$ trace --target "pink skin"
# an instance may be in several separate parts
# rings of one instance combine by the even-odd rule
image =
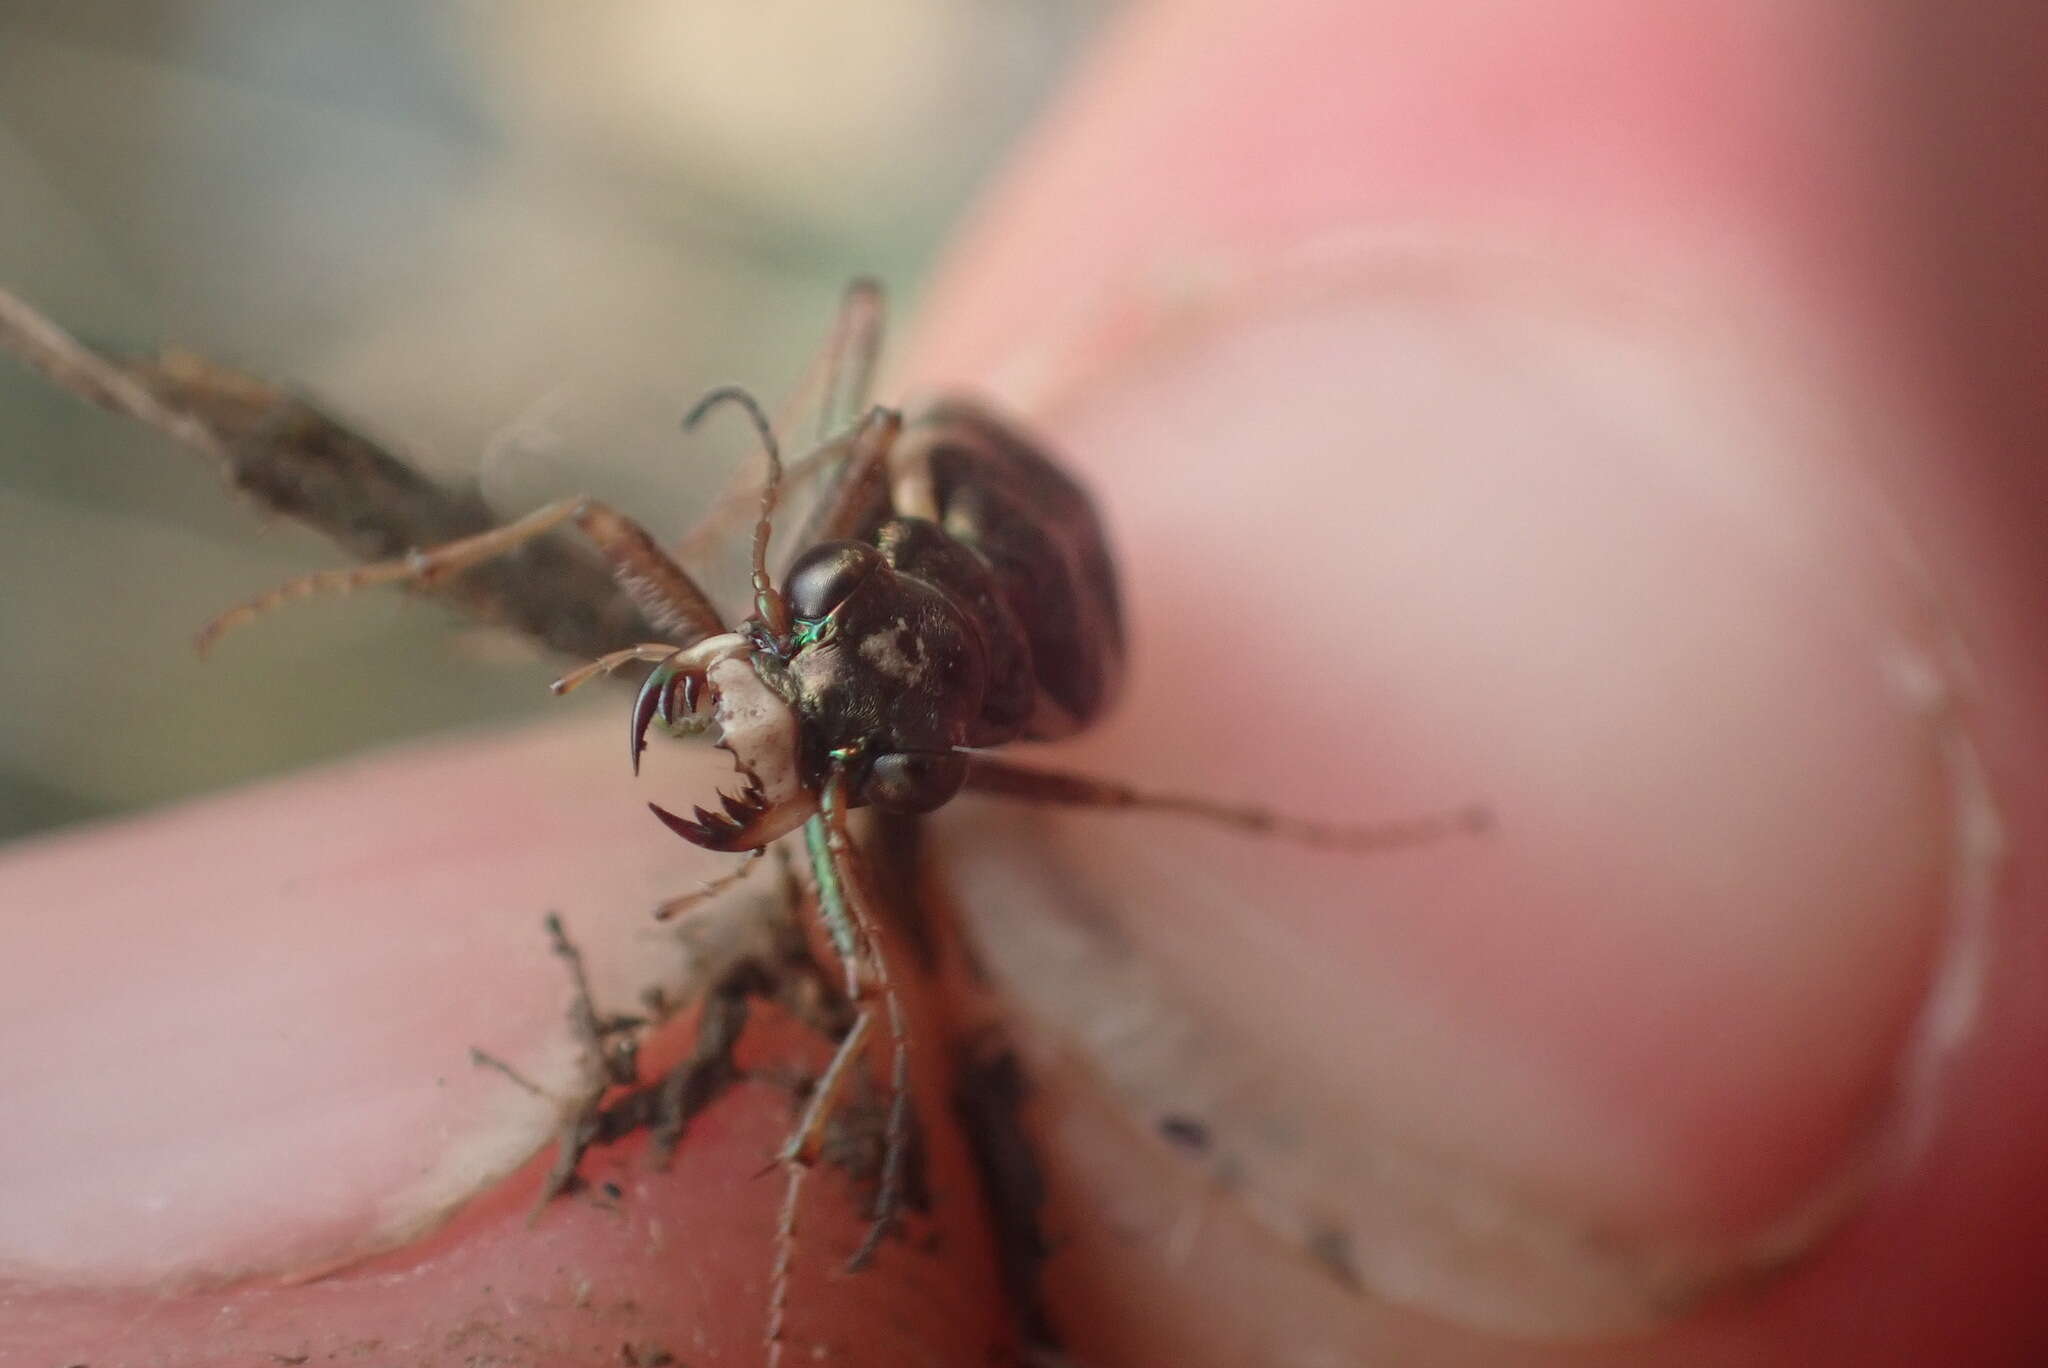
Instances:
[[[2009,185],[1998,91],[2039,88],[2048,19],[1827,3],[1155,6],[1116,33],[961,247],[913,344],[912,377],[994,389],[1065,447],[1110,511],[1139,641],[1118,719],[1059,760],[1138,780],[1365,816],[1485,798],[1501,823],[1488,841],[1351,861],[1134,817],[1037,823],[964,801],[941,817],[946,862],[1039,1085],[1028,1108],[1050,1180],[1048,1310],[1081,1362],[2014,1362],[2048,1337],[2035,1275],[2048,1248],[2042,878],[2043,662],[2039,359],[2017,350],[2041,304],[2041,208]],[[789,1122],[787,1095],[750,1083],[704,1119],[667,1176],[646,1173],[632,1144],[597,1165],[627,1188],[618,1212],[571,1200],[524,1224],[532,1165],[429,1236],[312,1282],[285,1282],[389,1234],[388,1199],[471,1134],[533,1135],[504,1120],[510,1086],[462,1063],[473,1043],[539,1068],[560,1039],[561,980],[536,927],[555,908],[588,945],[610,1002],[640,964],[643,909],[730,864],[667,838],[636,804],[687,794],[664,747],[636,789],[622,772],[617,704],[528,736],[457,741],[20,849],[0,863],[0,907],[50,913],[11,940],[0,1091],[18,1104],[0,1164],[21,1188],[0,1347],[31,1360],[222,1362],[362,1347],[397,1361],[617,1362],[621,1342],[746,1362],[758,1343],[779,1180],[750,1178]],[[858,1222],[827,1181],[805,1206],[791,1338],[847,1362],[967,1362],[1001,1334],[992,1270],[931,1048],[918,1048],[941,1252],[894,1243],[867,1276],[834,1275]],[[1564,1231],[1635,1264],[1684,1252],[1696,1275],[1655,1315],[1599,1279],[1531,1301],[1427,1257],[1445,1195],[1512,1196],[1510,1230]],[[1114,921],[1129,979],[1203,1029],[1202,1068],[1117,1069],[1165,1033],[1123,1034],[1085,974],[1049,973],[1030,933],[1075,904]],[[1394,1133],[1439,1166],[1383,1246],[1329,1176]],[[1242,1164],[1227,1193],[1152,1135],[1161,1104],[1192,1112]],[[1377,1300],[1357,1297],[1302,1251],[1305,1211],[1336,1219]],[[1784,1273],[1749,1286],[1759,1233],[1785,1228]],[[747,1042],[764,1064],[817,1048],[769,1026]],[[161,1292],[240,1268],[267,1276],[186,1296]],[[1262,1090],[1202,1091],[1238,1060]]]

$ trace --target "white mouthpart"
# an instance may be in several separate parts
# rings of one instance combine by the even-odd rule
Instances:
[[[798,727],[794,708],[761,679],[747,654],[726,654],[709,665],[704,676],[715,700],[714,716],[723,734],[720,744],[732,754],[737,767],[766,801],[762,814],[747,826],[752,843],[763,845],[792,830],[817,811],[818,799],[803,785],[798,768]]]
[[[793,797],[801,787],[797,775],[797,728],[793,708],[761,679],[748,658],[729,657],[712,664],[705,674],[715,700],[715,718],[723,733],[723,745],[732,752],[739,767],[772,802]]]

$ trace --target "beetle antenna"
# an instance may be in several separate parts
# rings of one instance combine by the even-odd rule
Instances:
[[[723,386],[706,393],[682,420],[683,430],[692,431],[707,414],[720,403],[730,403],[743,410],[756,430],[769,469],[761,493],[761,506],[753,537],[751,555],[751,581],[755,592],[756,612],[778,642],[786,639],[792,627],[787,603],[772,584],[767,569],[768,546],[772,530],[772,518],[783,476],[779,446],[768,416],[752,394],[739,386]]]

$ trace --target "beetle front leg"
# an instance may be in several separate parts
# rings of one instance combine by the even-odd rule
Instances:
[[[770,1308],[765,1334],[767,1364],[779,1368],[782,1358],[802,1194],[824,1130],[852,1072],[861,1059],[877,1022],[859,971],[863,959],[872,966],[891,1037],[891,1099],[886,1123],[883,1165],[869,1232],[846,1266],[852,1271],[865,1265],[893,1225],[901,1201],[909,1143],[908,1036],[901,1000],[891,977],[874,916],[867,870],[847,827],[844,769],[835,768],[825,783],[819,814],[805,828],[813,849],[820,917],[845,966],[847,996],[857,1014],[776,1159],[787,1171],[771,1277]]]
[[[826,780],[812,830],[820,832],[832,885],[820,879],[820,913],[844,956],[849,941],[855,953],[848,959],[849,996],[862,1007],[867,997],[856,968],[863,959],[874,969],[874,990],[880,997],[890,1035],[890,1103],[886,1121],[883,1165],[869,1232],[848,1263],[849,1270],[864,1266],[893,1227],[901,1207],[910,1148],[909,1036],[902,997],[892,977],[874,910],[874,896],[866,864],[850,834],[845,770],[836,766]]]
[[[683,645],[724,631],[722,620],[709,599],[685,570],[666,554],[640,524],[598,501],[579,496],[554,502],[512,522],[470,537],[413,552],[405,557],[354,568],[323,571],[297,577],[220,614],[202,628],[196,642],[203,654],[221,635],[291,601],[320,594],[343,594],[383,584],[431,585],[509,552],[571,522],[594,544],[611,567],[615,578],[658,628],[674,634]]]

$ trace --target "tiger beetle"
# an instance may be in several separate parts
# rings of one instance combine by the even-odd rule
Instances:
[[[898,1213],[909,1146],[908,1031],[876,927],[876,896],[848,817],[861,806],[899,814],[930,813],[965,790],[1064,806],[1161,810],[1334,849],[1365,851],[1421,842],[1484,823],[1474,809],[1369,827],[1334,824],[1191,796],[1147,794],[1120,783],[1011,763],[990,753],[1006,743],[1064,738],[1098,721],[1116,694],[1126,644],[1115,569],[1089,495],[1025,434],[975,401],[949,397],[910,417],[866,402],[881,336],[881,295],[872,282],[850,286],[828,352],[819,447],[799,468],[819,482],[819,494],[779,580],[768,571],[769,536],[785,473],[773,426],[748,392],[728,386],[708,393],[683,421],[688,430],[719,405],[733,405],[750,419],[767,460],[751,545],[752,613],[730,627],[689,573],[640,524],[588,496],[564,498],[503,526],[392,561],[300,577],[222,614],[202,629],[200,645],[293,598],[389,583],[429,586],[567,524],[587,536],[663,639],[612,652],[555,682],[559,694],[632,662],[652,663],[629,714],[629,749],[635,773],[655,722],[676,735],[707,733],[730,755],[739,783],[684,816],[654,803],[650,810],[676,836],[713,851],[756,854],[801,827],[821,920],[843,966],[853,1020],[777,1158],[788,1167],[768,1333],[771,1363],[780,1356],[796,1201],[837,1095],[877,1027],[876,998],[891,1042],[891,1083],[882,1173],[870,1230],[853,1264],[865,1262]],[[664,916],[700,900],[693,895],[664,905]]]

